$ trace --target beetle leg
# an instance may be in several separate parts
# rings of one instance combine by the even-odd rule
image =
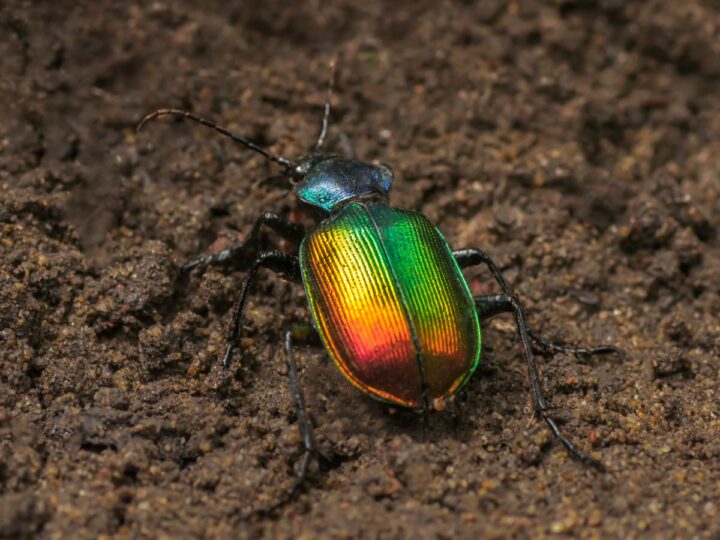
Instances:
[[[560,353],[573,354],[579,356],[588,356],[614,353],[621,354],[620,350],[613,346],[607,345],[593,348],[573,347],[557,344],[548,341],[528,329],[528,334],[531,340],[540,348],[542,352],[551,354]],[[487,320],[499,314],[512,312],[513,309],[509,297],[504,294],[492,294],[488,295],[478,296],[474,298],[476,308],[481,319]]]
[[[302,224],[294,223],[279,215],[271,212],[265,212],[256,219],[245,241],[231,246],[217,253],[203,256],[186,263],[180,270],[185,274],[196,268],[211,265],[221,265],[231,261],[237,261],[248,255],[249,250],[257,246],[261,227],[266,225],[281,237],[296,244],[300,243],[305,235],[305,229]]]
[[[488,255],[481,251],[473,248],[469,248],[452,252],[458,263],[462,267],[480,264],[486,265],[498,283],[504,295],[503,302],[507,302],[507,306],[513,314],[519,334],[530,382],[535,411],[546,423],[554,435],[563,445],[570,456],[586,465],[601,471],[605,470],[604,464],[590,457],[580,450],[566,437],[561,433],[555,421],[548,413],[548,405],[543,394],[537,367],[534,357],[522,305],[515,295],[495,263]]]
[[[578,356],[587,356],[611,354],[616,354],[622,356],[623,352],[615,346],[609,345],[605,345],[591,348],[579,347],[571,347],[550,342],[531,331],[527,331],[530,337],[540,348],[543,352],[551,354],[560,353],[572,354]]]
[[[242,317],[250,287],[254,281],[259,267],[265,267],[296,281],[300,276],[299,260],[297,256],[289,254],[276,250],[262,252],[255,260],[247,272],[235,304],[228,339],[228,346],[222,361],[222,367],[228,367],[233,350],[239,345]]]
[[[506,294],[502,293],[500,294],[493,294],[474,297],[474,301],[478,315],[481,320],[488,320],[499,314],[507,313],[512,311],[512,307],[509,298]]]
[[[252,511],[243,517],[246,518],[252,515],[265,514],[273,511],[290,501],[302,485],[306,478],[310,461],[313,455],[322,455],[318,450],[315,441],[312,422],[307,412],[301,387],[299,381],[297,365],[293,352],[292,345],[294,330],[289,330],[285,333],[284,348],[290,383],[290,388],[297,410],[297,419],[303,442],[304,449],[299,468],[293,483],[275,502],[266,507]]]

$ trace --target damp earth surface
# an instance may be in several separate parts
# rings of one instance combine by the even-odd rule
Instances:
[[[710,1],[527,0],[311,2],[26,2],[10,0],[0,12],[0,538],[23,538],[712,538],[720,538],[720,94],[720,6]],[[155,108],[174,105],[207,116],[288,158],[308,152],[319,132],[330,58],[338,57],[328,145],[338,150],[349,141],[360,158],[391,164],[397,176],[390,202],[399,207],[419,210],[435,222],[454,248],[477,246],[495,258],[527,307],[530,328],[550,340],[579,345],[615,344],[625,354],[591,358],[539,356],[543,387],[564,432],[609,469],[604,475],[573,462],[532,413],[527,379],[512,319],[503,315],[484,325],[482,366],[453,403],[423,426],[421,418],[371,400],[350,386],[320,347],[298,348],[303,388],[327,464],[311,468],[309,480],[294,501],[270,515],[239,522],[238,515],[273,502],[292,482],[301,444],[281,346],[283,331],[310,318],[302,288],[263,271],[248,308],[241,349],[228,370],[218,368],[233,304],[252,254],[234,266],[179,275],[185,261],[242,240],[262,210],[312,223],[271,163],[198,125],[163,119],[136,133],[138,119]],[[475,295],[498,290],[488,272],[476,268],[465,273]],[[296,249],[265,231],[260,246]]]

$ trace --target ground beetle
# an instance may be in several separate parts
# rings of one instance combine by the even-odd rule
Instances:
[[[514,314],[529,377],[535,414],[542,418],[573,458],[602,472],[604,466],[581,451],[562,433],[548,411],[533,354],[531,340],[545,352],[561,352],[583,355],[617,352],[616,347],[574,348],[550,343],[527,329],[523,307],[493,260],[476,247],[453,251],[437,228],[422,214],[390,207],[387,198],[395,175],[388,166],[322,152],[330,114],[331,77],[321,131],[312,153],[294,161],[271,153],[258,145],[206,119],[178,109],[160,109],[144,117],[137,130],[156,117],[171,115],[187,118],[215,130],[278,164],[293,185],[296,196],[322,213],[322,219],[311,231],[274,213],[263,213],[255,222],[246,242],[189,262],[182,271],[239,259],[247,253],[246,247],[256,242],[263,224],[300,248],[295,254],[274,250],[261,252],[248,269],[234,309],[223,366],[227,366],[240,342],[241,323],[247,296],[259,268],[264,267],[303,283],[313,320],[313,328],[343,375],[361,391],[390,404],[423,412],[441,408],[445,400],[459,391],[476,369],[481,353],[480,321],[502,313]],[[273,510],[291,499],[304,480],[312,454],[319,455],[299,385],[297,368],[292,349],[293,332],[285,332],[284,346],[290,382],[305,451],[294,483],[275,503],[251,514]],[[473,297],[460,269],[485,264],[499,285],[500,293]]]

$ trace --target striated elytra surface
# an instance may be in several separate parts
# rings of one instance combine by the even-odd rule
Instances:
[[[344,375],[361,390],[379,399],[404,407],[421,408],[424,400],[441,400],[455,393],[473,373],[479,361],[481,343],[480,326],[469,289],[446,241],[434,226],[421,214],[396,209],[375,201],[349,203],[310,233],[299,250],[304,282],[313,318],[327,350]]]

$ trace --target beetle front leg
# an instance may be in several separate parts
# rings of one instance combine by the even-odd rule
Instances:
[[[255,279],[259,267],[266,267],[277,273],[283,274],[290,279],[296,281],[300,279],[300,268],[298,256],[289,254],[276,250],[262,252],[255,260],[247,272],[239,294],[234,305],[233,316],[230,327],[227,350],[222,360],[222,366],[226,368],[229,364],[233,350],[239,345],[242,318],[249,290]]]
[[[485,301],[486,313],[497,314],[498,303],[504,303],[513,314],[519,334],[528,373],[535,410],[538,415],[543,418],[554,435],[563,445],[570,456],[579,461],[600,471],[604,471],[605,467],[602,463],[590,457],[580,450],[567,438],[562,434],[554,419],[548,413],[548,405],[544,397],[537,367],[533,354],[522,305],[515,295],[495,263],[488,255],[481,251],[473,248],[452,252],[461,267],[482,264],[486,265],[495,278],[502,290],[503,295],[496,295],[495,302],[487,302],[487,296]]]
[[[220,265],[239,260],[247,256],[249,249],[257,247],[261,226],[266,225],[283,239],[299,244],[305,235],[305,229],[302,224],[294,223],[279,215],[271,212],[265,212],[256,219],[245,241],[231,246],[217,253],[203,256],[186,263],[181,269],[182,273],[187,274],[196,268],[212,265]]]

